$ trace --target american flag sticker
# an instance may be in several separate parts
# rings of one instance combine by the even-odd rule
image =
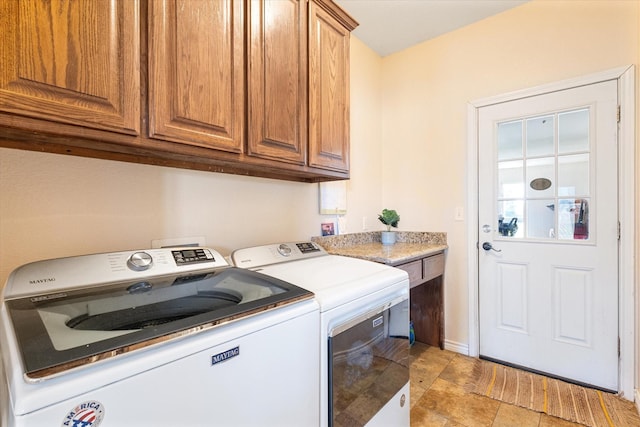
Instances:
[[[94,401],[88,401],[80,404],[73,408],[65,417],[61,425],[67,427],[98,427],[102,421],[105,413],[104,406],[100,402]]]

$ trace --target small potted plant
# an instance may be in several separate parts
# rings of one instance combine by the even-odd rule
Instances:
[[[395,244],[396,240],[396,235],[395,231],[391,231],[391,227],[397,228],[400,218],[398,214],[395,210],[383,209],[382,213],[377,217],[381,222],[387,226],[387,231],[383,231],[381,234],[381,240],[383,245],[391,245]]]

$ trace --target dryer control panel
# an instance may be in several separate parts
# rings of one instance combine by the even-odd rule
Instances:
[[[239,249],[235,251],[231,254],[232,263],[237,267],[248,268],[254,268],[277,263],[299,260],[320,256],[324,256],[328,254],[324,249],[314,242],[290,242],[288,243],[273,244],[254,247]]]

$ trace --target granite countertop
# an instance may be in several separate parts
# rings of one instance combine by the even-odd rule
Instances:
[[[448,248],[446,241],[446,233],[434,232],[397,232],[397,242],[393,245],[381,245],[381,232],[368,232],[347,234],[335,236],[312,237],[311,240],[321,246],[330,254],[359,258],[390,265],[397,265],[444,251]]]

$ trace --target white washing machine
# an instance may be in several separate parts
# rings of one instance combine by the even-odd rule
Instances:
[[[230,258],[235,266],[250,269],[297,285],[313,292],[320,306],[320,422],[321,426],[409,426],[410,407],[409,378],[409,282],[407,273],[395,268],[363,260],[328,254],[319,246],[311,241],[268,245],[235,250]]]
[[[311,292],[278,279],[230,266],[218,252],[207,248],[172,248],[90,255],[35,262],[16,269],[10,276],[4,289],[0,315],[0,425],[11,427],[67,426],[71,427],[176,426],[311,426],[319,424],[319,341],[319,308]]]

